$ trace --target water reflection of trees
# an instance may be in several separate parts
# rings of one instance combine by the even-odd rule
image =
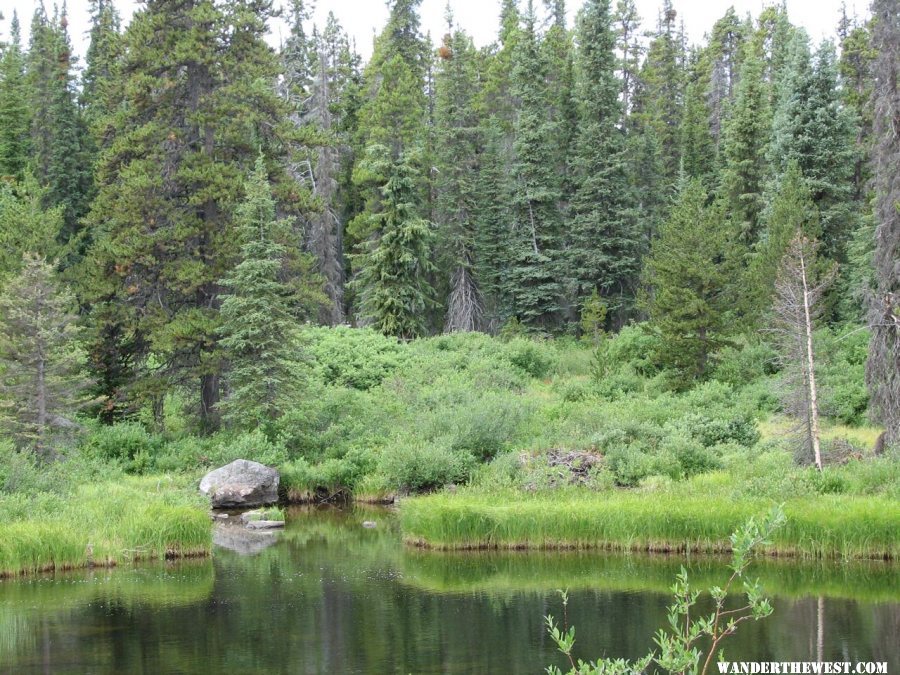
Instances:
[[[192,573],[161,573],[158,568],[104,572],[110,579],[124,579],[98,593],[93,583],[16,583],[0,585],[0,648],[20,670],[42,669],[42,662],[87,666],[94,672],[422,672],[538,672],[557,657],[548,641],[541,618],[548,612],[560,613],[555,587],[570,587],[570,620],[578,626],[580,656],[636,656],[647,651],[652,634],[664,623],[669,586],[682,559],[582,554],[437,554],[403,548],[389,516],[373,512],[329,513],[295,511],[280,543],[250,558],[222,550]],[[775,614],[764,622],[748,624],[729,647],[728,658],[809,660],[821,642],[824,659],[898,661],[900,610],[891,566],[789,565],[765,561],[755,570],[775,596]],[[718,581],[723,569],[719,560],[701,559],[690,562],[695,579],[702,584]],[[376,529],[363,529],[362,520],[378,519]]]

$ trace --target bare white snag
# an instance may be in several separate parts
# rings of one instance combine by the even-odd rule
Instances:
[[[822,471],[822,457],[820,439],[819,401],[816,377],[816,362],[813,337],[816,321],[821,311],[821,300],[834,277],[835,267],[824,274],[816,274],[816,255],[819,244],[798,233],[791,242],[781,262],[775,284],[774,322],[771,330],[775,334],[784,374],[783,404],[787,413],[799,422],[799,434],[804,458],[811,455],[817,469]]]
[[[815,363],[813,343],[813,325],[811,317],[811,298],[808,281],[807,263],[804,248],[802,244],[795,249],[803,287],[803,304],[807,350],[807,366],[810,408],[811,442],[813,448],[816,468],[821,472],[822,464],[820,442],[818,397],[815,376]]]

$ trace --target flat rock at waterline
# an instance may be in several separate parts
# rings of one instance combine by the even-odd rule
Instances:
[[[246,527],[253,530],[267,530],[284,528],[285,524],[283,521],[257,520],[246,523]]]
[[[206,474],[200,482],[199,490],[210,497],[212,508],[228,508],[261,506],[275,503],[278,499],[279,474],[276,470],[260,463],[239,459],[231,463]]]

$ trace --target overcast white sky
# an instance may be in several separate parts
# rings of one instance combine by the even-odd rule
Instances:
[[[333,11],[347,31],[356,38],[358,49],[366,57],[370,54],[373,32],[384,26],[388,13],[384,0],[318,0],[316,9],[317,21],[322,24],[329,11]],[[674,0],[674,6],[683,20],[692,42],[699,42],[717,19],[732,5],[741,15],[750,12],[755,16],[772,0]],[[806,27],[814,41],[833,36],[840,14],[841,0],[787,0],[788,13],[793,22]],[[488,44],[496,37],[500,0],[450,0],[457,23],[473,35],[478,45]],[[88,25],[88,0],[68,0],[70,32],[76,50],[82,57],[86,49],[86,33]],[[447,0],[424,0],[421,8],[423,29],[431,32],[436,41],[445,31],[444,17]],[[7,37],[9,19],[14,8],[18,11],[26,42],[31,15],[38,0],[0,0],[0,8],[6,19],[0,26],[2,37]],[[645,28],[654,27],[661,0],[636,0]],[[114,0],[126,23],[139,4],[136,0]],[[860,15],[867,14],[869,0],[845,0],[850,12],[855,9]],[[584,0],[569,0],[570,21]],[[273,30],[272,43],[279,44],[278,26]],[[44,0],[49,13],[55,0]]]

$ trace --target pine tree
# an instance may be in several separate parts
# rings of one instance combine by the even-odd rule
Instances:
[[[772,305],[774,290],[774,280],[791,241],[798,233],[807,238],[817,238],[820,233],[819,215],[798,164],[794,161],[790,163],[781,178],[772,203],[761,216],[762,232],[746,258],[746,272],[739,302],[750,324],[761,322],[764,314]]]
[[[88,220],[95,234],[89,263],[83,267],[83,294],[94,306],[94,321],[116,323],[93,331],[98,339],[121,339],[122,344],[96,344],[97,363],[128,364],[138,378],[127,390],[155,400],[170,386],[198,383],[201,425],[206,429],[216,428],[221,363],[217,351],[221,280],[237,255],[232,218],[234,202],[243,191],[243,177],[261,150],[270,162],[270,174],[282,211],[295,217],[310,202],[304,188],[288,180],[277,161],[296,137],[282,99],[276,95],[277,59],[264,40],[270,3],[233,0],[220,6],[206,0],[154,0],[134,16],[125,34],[119,86],[125,95],[119,110],[105,119],[113,139],[100,160],[98,193]],[[302,291],[305,262],[295,245],[287,254],[286,270]],[[105,393],[113,401],[119,396],[119,388]],[[125,347],[138,351],[127,355]]]
[[[28,58],[27,74],[30,85],[32,121],[32,142],[35,175],[40,182],[48,186],[46,207],[62,206],[64,225],[60,235],[60,243],[76,245],[80,230],[79,220],[87,210],[91,178],[90,162],[85,151],[86,129],[78,111],[73,71],[74,60],[67,29],[68,22],[65,12],[48,20],[40,5],[32,21],[32,35]]]
[[[515,221],[510,241],[510,268],[507,281],[513,312],[523,324],[535,329],[550,330],[556,327],[562,292],[560,281],[560,219],[559,204],[562,194],[562,180],[553,162],[556,127],[548,115],[545,82],[545,64],[540,55],[533,2],[529,2],[524,28],[518,40],[512,77],[512,92],[520,102],[515,129],[514,162],[512,169],[512,204]]]
[[[84,359],[78,346],[77,307],[73,293],[57,286],[52,267],[42,258],[26,253],[20,272],[6,284],[0,297],[0,363],[2,370],[0,377],[0,422],[18,443],[32,447],[40,456],[49,457],[52,451],[51,433],[74,425],[69,418],[83,402],[86,380],[82,371]]]
[[[676,28],[677,13],[673,7],[671,0],[665,0],[662,7],[657,28],[653,34],[640,74],[641,88],[635,104],[641,128],[651,131],[660,150],[665,182],[670,185],[674,183],[680,169],[680,156],[681,142],[680,135],[683,101],[685,55],[684,50],[684,37]]]
[[[728,255],[729,231],[721,205],[706,207],[707,195],[699,181],[691,180],[682,186],[678,199],[669,218],[662,226],[645,265],[645,296],[643,304],[649,314],[651,325],[659,337],[656,360],[673,371],[676,386],[688,386],[708,373],[709,356],[725,344],[728,324],[726,317],[729,306],[727,290],[729,278]]]
[[[30,149],[29,115],[29,98],[25,75],[25,58],[22,52],[18,17],[14,10],[11,22],[11,40],[6,46],[0,58],[0,179],[22,180],[28,162]]]
[[[856,224],[852,206],[855,128],[852,116],[840,102],[834,48],[830,42],[823,43],[817,51],[814,60],[810,61],[804,35],[799,32],[794,40],[789,70],[780,86],[778,106],[775,113],[774,137],[768,157],[777,175],[783,172],[790,160],[796,161],[809,185],[812,198],[820,212],[822,231],[822,255],[830,259],[840,261],[846,260],[846,244]]]
[[[0,182],[0,282],[19,271],[25,253],[36,253],[51,259],[59,253],[58,238],[62,225],[62,207],[44,208],[47,190],[41,187],[33,176],[26,172],[22,180],[16,183]]]
[[[425,88],[429,62],[428,47],[420,32],[419,6],[422,0],[392,0],[388,24],[376,40],[373,56],[364,72],[364,101],[360,109],[356,146],[357,162],[354,168],[353,179],[363,201],[362,209],[348,225],[346,247],[350,250],[364,248],[379,239],[378,224],[382,222],[381,212],[388,207],[383,203],[384,189],[401,157],[409,167],[406,178],[415,178],[414,190],[411,195],[416,213],[424,213],[430,195],[427,186],[425,166],[430,166],[428,154],[428,101]],[[390,152],[390,161],[369,161],[373,157],[381,155],[385,147]],[[351,289],[363,290],[359,283],[354,283]],[[350,256],[351,268],[354,260],[364,259]],[[360,270],[352,269],[351,274],[356,275]],[[376,172],[376,168],[384,169],[385,173]],[[412,161],[419,162],[419,166],[412,166]]]
[[[307,248],[314,257],[317,271],[325,281],[325,292],[329,298],[319,314],[321,321],[334,325],[343,322],[344,262],[342,247],[345,220],[340,200],[340,186],[342,165],[341,144],[346,147],[347,139],[341,137],[340,95],[350,74],[341,60],[349,50],[347,38],[334,16],[330,15],[325,34],[320,36],[315,28],[307,35],[306,25],[311,13],[302,0],[295,0],[290,11],[291,33],[282,50],[281,57],[284,75],[279,89],[291,109],[291,118],[304,142],[294,149],[289,166],[290,174],[299,182],[305,184],[317,200],[310,209],[306,231]]]
[[[374,146],[370,151],[370,161],[389,165],[389,169],[379,168],[375,171],[390,175],[382,189],[383,210],[375,216],[374,228],[380,236],[368,240],[360,253],[355,256],[355,266],[359,271],[353,282],[359,295],[359,308],[363,323],[368,324],[385,334],[407,340],[424,335],[426,328],[425,313],[434,300],[429,278],[433,268],[431,261],[431,244],[433,236],[428,222],[420,216],[416,200],[417,182],[415,164],[402,156],[394,162],[389,148]]]
[[[436,181],[439,245],[450,281],[445,331],[474,331],[482,328],[483,306],[478,275],[478,259],[479,217],[476,184],[483,138],[480,132],[477,105],[477,54],[470,37],[460,30],[453,30],[452,17],[448,15],[449,31],[439,52],[440,62],[436,80],[437,103],[436,107],[437,173]]]
[[[286,247],[278,243],[278,230],[289,229],[289,223],[276,221],[276,205],[272,195],[264,160],[260,156],[248,181],[244,199],[236,214],[236,233],[242,244],[238,264],[220,282],[227,291],[222,297],[221,310],[220,344],[228,364],[226,378],[228,394],[220,406],[225,421],[234,428],[249,429],[260,427],[278,418],[297,397],[300,383],[297,360],[296,322],[290,311],[290,288],[283,280],[282,271],[287,251]]]
[[[616,36],[612,27],[609,0],[589,0],[579,15],[577,27],[578,53],[577,70],[578,134],[572,172],[576,188],[572,209],[569,275],[574,282],[578,306],[594,292],[599,292],[620,323],[633,302],[640,265],[640,232],[631,209],[633,205],[623,131],[619,126],[622,115],[619,98],[621,86],[616,76]]]
[[[91,26],[89,34],[89,44],[86,54],[85,68],[82,75],[81,106],[85,120],[89,127],[93,127],[99,119],[110,112],[115,96],[111,90],[115,82],[115,74],[121,54],[120,16],[111,0],[91,0],[90,4]],[[95,136],[102,136],[101,130],[93,129]]]
[[[887,443],[900,443],[900,273],[897,262],[900,257],[900,174],[897,170],[900,160],[900,84],[900,14],[893,0],[876,0],[873,6],[875,17],[874,44],[879,54],[875,64],[874,161],[875,190],[877,197],[874,265],[876,281],[870,305],[870,321],[872,332],[867,369],[867,382],[876,419],[884,425]]]
[[[722,147],[723,165],[721,173],[721,191],[728,202],[733,221],[737,225],[740,237],[745,244],[752,245],[759,237],[760,217],[764,204],[765,184],[768,170],[765,160],[765,153],[770,137],[770,115],[768,111],[768,96],[763,78],[763,63],[751,45],[740,70],[741,76],[736,89],[734,104],[725,122]]]
[[[566,0],[544,0],[544,4],[549,14],[550,24],[540,43],[541,57],[545,64],[548,117],[554,128],[554,156],[547,159],[555,162],[557,171],[561,177],[561,206],[565,212],[573,188],[569,174],[569,157],[575,137],[578,114],[574,98],[574,66],[572,38],[566,24]]]
[[[613,21],[616,32],[616,47],[618,58],[618,69],[621,85],[621,95],[623,122],[630,113],[639,75],[640,63],[644,50],[640,32],[640,18],[634,0],[617,0]]]
[[[872,44],[872,37],[870,25],[858,25],[854,24],[849,26],[841,37],[840,48],[840,57],[838,65],[843,102],[854,114],[857,122],[856,155],[853,176],[853,200],[859,202],[866,198],[871,179],[870,162],[873,121],[872,117],[873,67],[876,54]]]
[[[683,115],[681,120],[680,139],[681,172],[687,177],[700,179],[707,188],[712,187],[713,175],[716,166],[716,149],[710,119],[711,112],[706,100],[710,84],[707,65],[700,55],[694,54],[691,59],[692,63],[688,68],[687,82],[685,87]]]
[[[730,7],[722,18],[714,24],[707,47],[703,51],[703,60],[707,68],[708,84],[706,95],[709,114],[710,132],[717,148],[722,140],[723,124],[727,114],[727,110],[735,95],[735,91],[739,81],[739,73],[745,52],[745,44],[753,27],[738,17],[733,7]]]

